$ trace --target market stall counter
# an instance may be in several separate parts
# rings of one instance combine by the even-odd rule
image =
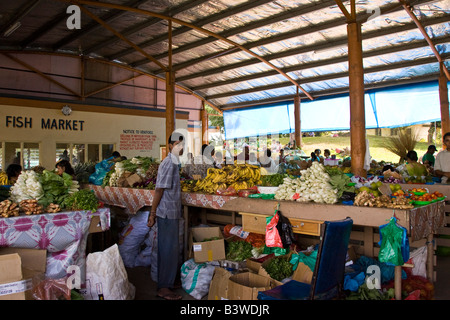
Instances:
[[[365,229],[363,233],[364,245],[364,255],[371,257],[377,256],[374,246],[374,230],[385,224],[394,216],[398,219],[398,223],[407,229],[412,241],[424,240],[428,247],[427,274],[429,280],[433,279],[433,255],[432,240],[438,229],[444,225],[445,221],[444,200],[411,209],[394,209],[356,206],[337,204],[306,203],[293,201],[280,201],[197,193],[182,192],[182,202],[184,209],[184,219],[188,222],[189,208],[194,207],[223,211],[238,212],[242,217],[244,230],[259,233],[265,233],[265,217],[273,215],[275,207],[280,203],[279,210],[290,220],[294,227],[294,232],[306,235],[319,236],[321,223],[326,220],[339,220],[348,217],[352,218],[355,226],[361,226]],[[108,204],[124,208],[131,214],[135,214],[142,206],[151,206],[154,190],[112,187],[105,187],[90,185],[88,187],[93,190],[98,198]],[[185,222],[185,230],[184,234],[186,247],[189,224]]]
[[[24,215],[0,219],[0,247],[28,248],[33,249],[43,249],[47,250],[47,255],[46,276],[53,278],[61,278],[67,275],[67,268],[72,265],[80,267],[82,278],[84,284],[85,266],[85,253],[88,234],[100,230],[104,231],[110,228],[110,208],[99,208],[96,212],[86,211],[63,211],[56,213],[46,213],[35,215]]]

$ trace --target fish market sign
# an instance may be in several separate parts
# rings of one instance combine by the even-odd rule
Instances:
[[[84,120],[69,120],[61,119],[41,118],[40,125],[42,129],[54,130],[71,131],[83,131],[84,127]],[[33,128],[33,117],[11,116],[5,116],[5,122],[6,128]]]

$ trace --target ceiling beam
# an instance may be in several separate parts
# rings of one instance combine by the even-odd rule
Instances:
[[[99,93],[113,88],[120,85],[125,83],[136,79],[137,78],[142,76],[142,74],[138,74],[126,79],[122,80],[99,89],[86,94],[82,97],[88,97]]]
[[[265,58],[269,61],[303,53],[330,48],[337,46],[347,46],[347,37],[343,37],[333,41],[325,41],[320,43],[307,46],[304,46],[265,56]],[[177,76],[177,81],[182,82],[190,80],[195,78],[208,76],[224,72],[225,71],[240,68],[259,63],[256,59],[250,59],[212,69],[190,74],[185,76],[181,75]],[[403,25],[370,31],[362,34],[363,40],[374,38],[385,35],[416,29],[416,25],[413,23],[409,23]],[[423,22],[424,25],[430,25],[448,22],[450,15],[446,15],[438,18],[426,19]]]
[[[1,26],[0,27],[0,36],[4,36],[2,35],[11,27],[16,23],[19,23],[22,18],[23,18],[38,5],[41,0],[35,0],[31,1],[26,1],[26,5],[25,5],[18,10],[18,12],[13,15],[8,21]]]
[[[410,5],[408,4],[403,0],[399,0],[399,1],[402,5],[405,11],[406,11],[422,34],[436,57],[439,63],[441,63],[443,67],[443,71],[445,74],[447,78],[447,80],[450,80],[450,74],[448,70],[443,63],[443,61],[434,44],[430,37],[427,33],[423,26],[414,13]]]
[[[379,89],[400,85],[404,85],[425,82],[431,81],[435,81],[439,77],[439,73],[435,73],[427,75],[409,79],[391,80],[377,83],[365,84],[365,90],[366,92],[370,90]],[[255,103],[254,101],[249,101],[219,105],[217,106],[223,111],[241,108],[246,108],[258,106],[263,106],[269,104],[281,102],[289,102],[293,103],[294,98],[296,94],[289,95],[281,96],[259,100]],[[319,91],[312,92],[314,99],[341,94],[349,94],[349,87],[342,87],[340,88],[336,88]]]
[[[96,6],[113,9],[118,9],[132,12],[145,15],[154,16],[158,18],[164,19],[173,23],[187,26],[200,32],[234,46],[239,47],[243,51],[252,56],[256,58],[270,67],[276,70],[283,76],[290,81],[293,85],[297,87],[307,96],[312,99],[312,97],[288,75],[286,74],[277,67],[262,57],[245,48],[241,45],[233,41],[211,31],[201,28],[190,23],[173,17],[166,16],[162,14],[146,10],[134,8],[127,7],[110,3],[89,1],[85,0],[60,0],[67,2],[76,3],[79,5],[83,5]]]
[[[86,14],[92,19],[96,21],[106,29],[108,30],[132,47],[137,51],[140,53],[149,60],[153,62],[158,65],[162,69],[167,71],[167,67],[166,67],[156,59],[148,54],[142,49],[140,48],[124,36],[109,25],[106,23],[83,6],[79,6],[82,11]]]
[[[226,38],[251,30],[274,23],[313,12],[328,7],[335,2],[332,0],[326,0],[318,3],[310,4],[302,6],[298,8],[283,12],[269,18],[251,22],[245,25],[223,31],[217,35]],[[172,54],[178,54],[207,44],[218,40],[210,37],[206,37],[197,41],[184,45],[173,50]],[[167,57],[167,52],[165,52],[155,56],[155,58],[162,59]],[[141,60],[131,64],[136,67],[146,63]]]
[[[213,100],[226,97],[242,95],[251,93],[264,91],[286,87],[290,86],[289,82],[283,81],[285,82],[281,82],[269,85],[260,86],[252,88],[241,90],[234,90],[217,94],[211,95],[206,95],[205,98],[207,100]],[[407,62],[402,61],[386,65],[382,65],[370,67],[364,69],[364,74],[387,71],[394,69],[417,66],[436,62],[433,57],[427,57],[425,58],[417,59]],[[297,80],[302,85],[315,82],[324,81],[348,77],[349,73],[347,71],[341,72],[328,74],[319,76],[313,76],[308,78],[304,78]],[[448,54],[444,56],[449,59],[450,54]]]
[[[161,22],[161,18],[152,17],[147,20],[141,23],[128,27],[121,32],[124,36],[129,36],[145,28],[147,28],[157,23]],[[189,1],[185,2],[178,6],[169,8],[162,13],[164,14],[173,16],[177,14],[195,7],[209,0],[196,0],[194,1]],[[96,51],[106,46],[109,46],[117,41],[117,37],[111,37],[107,39],[91,46],[84,51],[85,55]],[[145,43],[141,44],[137,44],[142,48],[145,48]],[[117,58],[107,57],[111,60],[113,60]],[[126,10],[121,12],[126,13]],[[167,39],[167,34],[165,39]]]
[[[387,54],[420,48],[429,46],[425,40],[418,40],[410,43],[393,45],[394,46],[380,48],[369,51],[363,52],[363,58],[367,58]],[[192,91],[200,91],[206,89],[247,81],[273,76],[277,74],[271,70],[267,71],[227,80],[213,82],[191,87]],[[307,62],[283,68],[281,69],[286,73],[302,71],[308,69],[341,63],[348,61],[348,54],[343,55],[326,59]],[[436,44],[442,44],[450,42],[450,35],[434,39]],[[346,36],[345,38],[328,44],[344,45],[347,40]]]
[[[92,22],[88,24],[81,29],[77,31],[72,32],[66,37],[60,40],[53,46],[53,50],[55,51],[82,37],[87,35],[92,32],[98,30],[102,27],[96,21],[92,21]],[[110,23],[124,15],[126,12],[119,10],[111,10],[111,11],[101,16],[100,18],[107,23]],[[148,2],[148,0],[131,0],[126,3],[126,5],[132,7],[136,7],[144,3]],[[64,11],[66,19],[68,14]]]
[[[267,24],[284,20],[297,16],[332,6],[336,3],[333,1],[325,1],[313,6],[309,5],[298,9],[291,10],[287,13],[282,13],[276,16],[269,21],[267,20],[259,21],[250,23],[244,26],[237,27],[226,31],[226,33],[221,34],[227,37],[234,35],[260,27]],[[300,35],[309,33],[313,30],[317,31],[339,26],[345,26],[345,21],[344,23],[340,17],[332,21],[318,24],[314,26],[310,26],[288,32],[272,37],[271,37],[253,42],[258,45],[246,44],[243,46],[249,49],[256,46],[295,37]],[[174,50],[173,54],[179,53],[214,41],[214,39],[203,39]],[[403,9],[399,3],[395,2],[396,3],[390,3],[380,8],[380,15],[403,10]],[[174,70],[178,70],[199,63],[200,59],[193,59],[174,66]],[[357,16],[357,20],[362,23],[366,22],[373,14],[365,12]],[[144,60],[140,60],[130,63],[130,64],[136,67],[146,63]],[[160,59],[165,58],[166,53],[155,55],[155,58]],[[429,2],[429,0],[415,0],[414,3],[419,4]],[[152,70],[156,75],[162,72],[161,70]]]
[[[7,53],[3,52],[2,54],[6,57],[15,62],[21,65],[27,69],[32,71],[40,76],[45,79],[62,88],[76,97],[77,97],[81,98],[81,95],[59,82],[55,80],[49,76],[45,74],[36,68],[17,58]]]
[[[253,8],[257,7],[269,2],[273,2],[273,0],[260,0],[256,1],[249,1],[234,7],[229,8],[223,11],[216,13],[193,22],[197,26],[201,27],[219,20],[227,18],[243,11],[249,10]],[[167,40],[167,34],[163,34],[150,39],[145,41],[139,44],[140,47],[144,48]],[[185,26],[181,26],[181,27],[173,31],[172,36],[175,37],[183,34],[192,30]],[[128,48],[115,54],[108,56],[109,59],[117,59],[132,52]]]

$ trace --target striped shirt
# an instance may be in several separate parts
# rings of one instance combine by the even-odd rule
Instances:
[[[164,189],[163,195],[156,211],[156,215],[161,218],[176,219],[181,218],[182,207],[181,200],[181,189],[178,163],[178,159],[170,153],[160,164],[158,170],[155,188],[159,188]]]

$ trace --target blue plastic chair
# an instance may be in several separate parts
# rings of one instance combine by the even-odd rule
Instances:
[[[354,221],[350,218],[338,221],[325,221],[321,231],[321,240],[319,245],[316,263],[311,282],[311,284],[304,283],[293,280],[269,290],[258,292],[258,300],[296,300],[331,299],[342,294],[346,258],[351,230]]]

